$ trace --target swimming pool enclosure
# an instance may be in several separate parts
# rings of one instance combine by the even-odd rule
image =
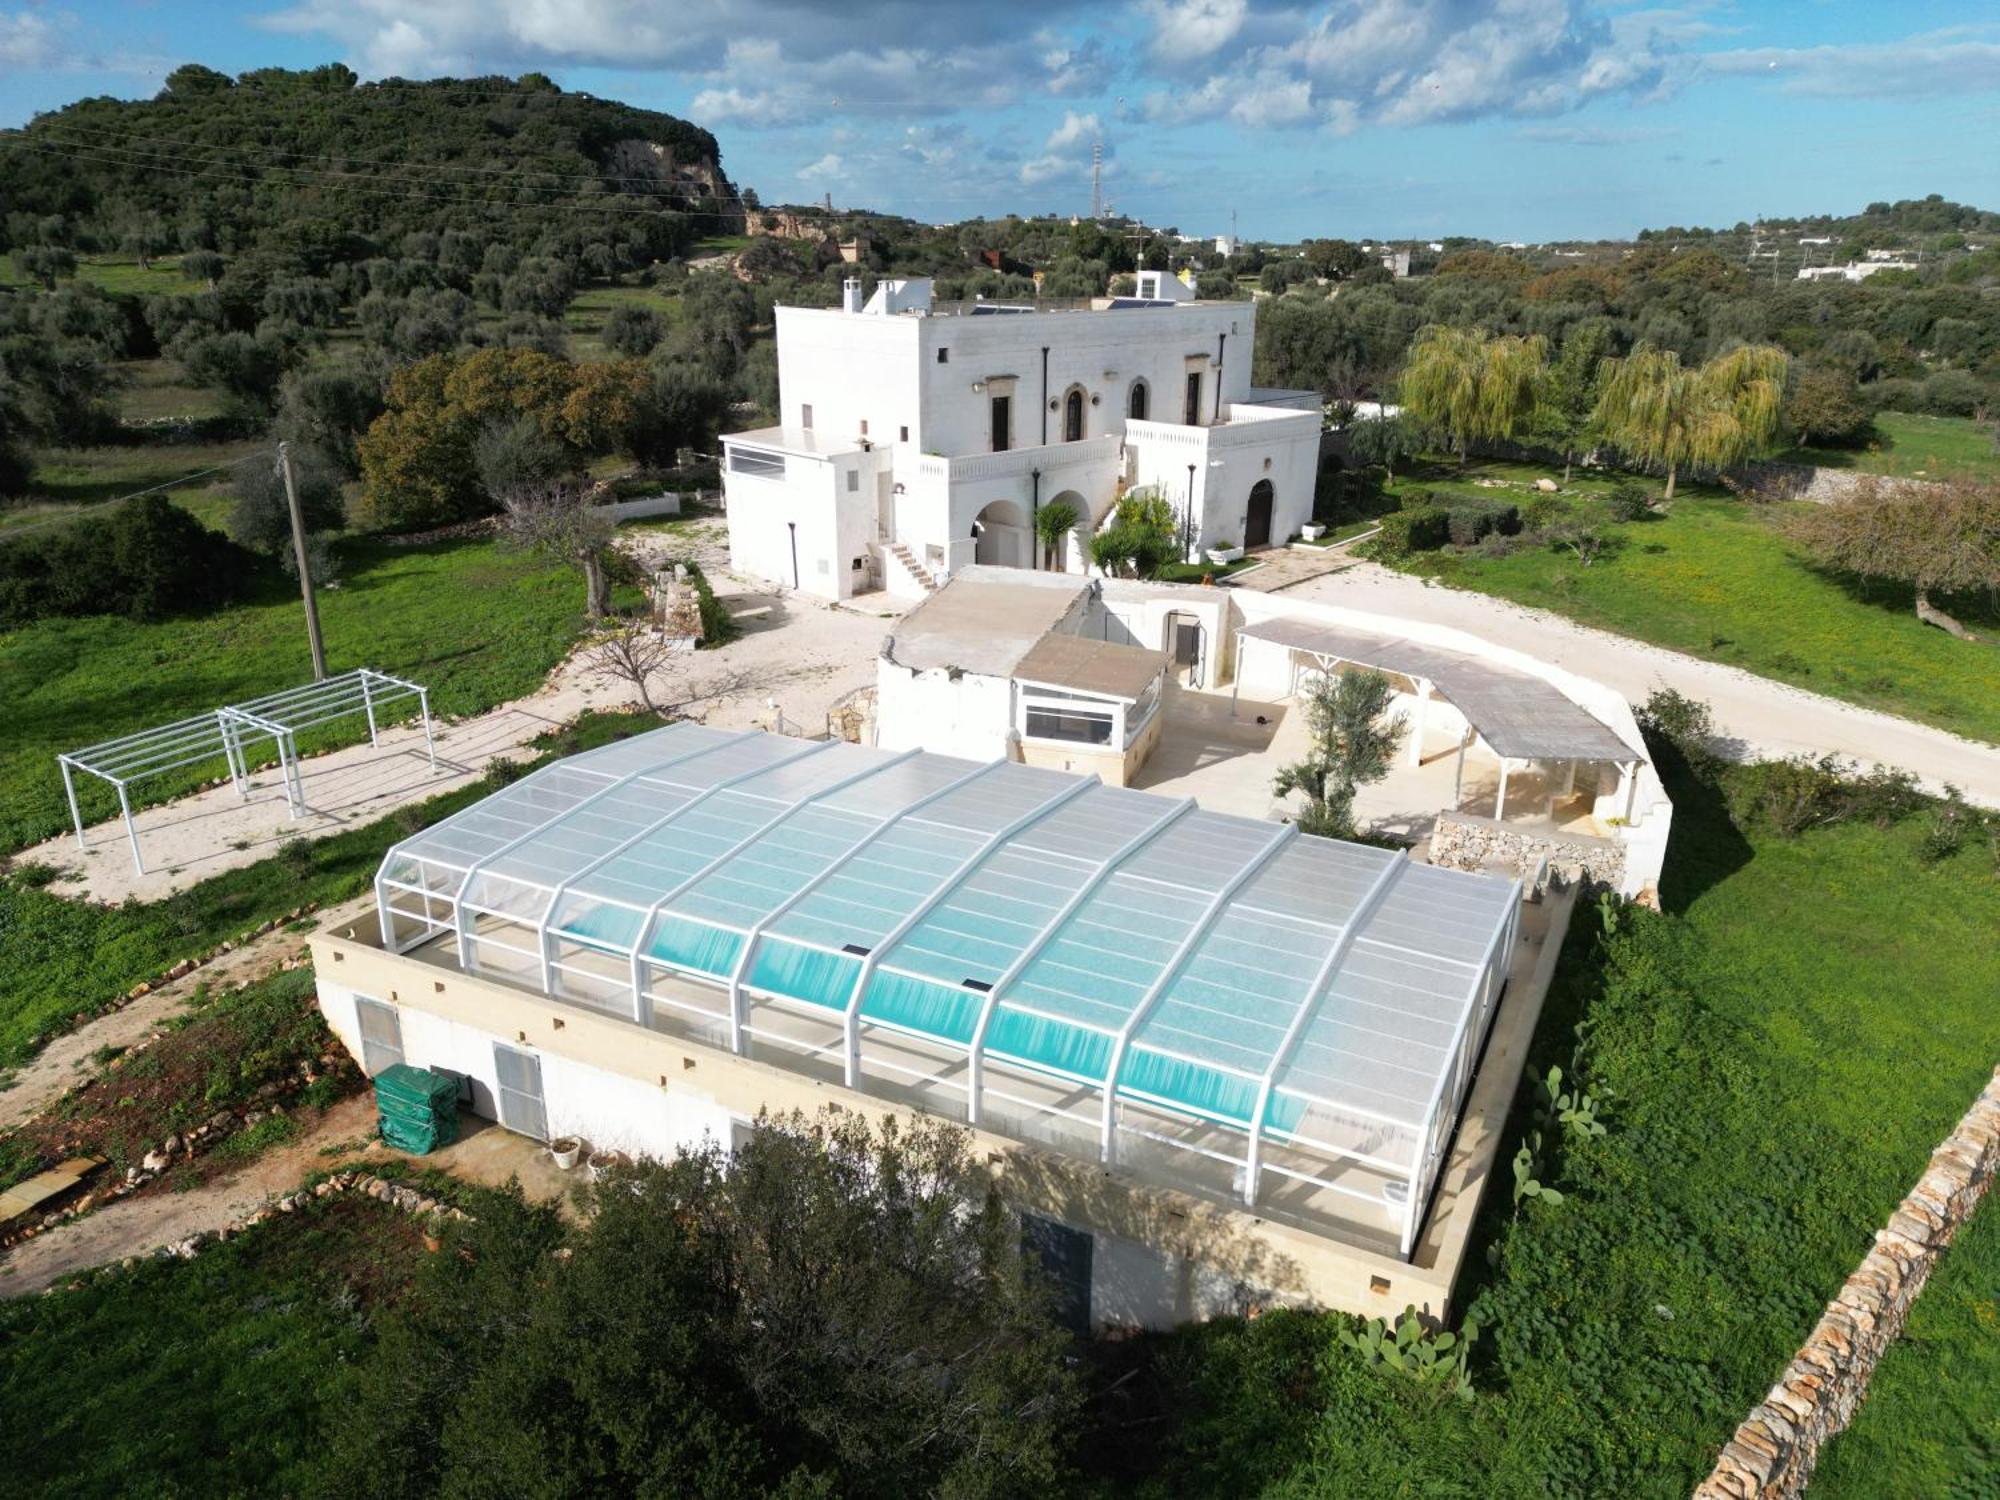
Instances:
[[[442,941],[461,968],[767,1060],[1026,1141],[1272,1211],[1328,1192],[1381,1223],[1385,1238],[1409,1254],[1512,958],[1520,896],[1517,882],[1418,865],[1399,852],[1302,835],[1294,826],[1208,812],[1193,804],[1043,768],[677,724],[545,766],[391,849],[376,876],[382,943],[399,952]]]

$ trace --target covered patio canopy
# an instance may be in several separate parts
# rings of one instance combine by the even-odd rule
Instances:
[[[1501,760],[1501,781],[1495,816],[1503,816],[1508,765],[1517,761],[1612,762],[1628,770],[1643,757],[1602,722],[1543,678],[1465,653],[1404,638],[1328,623],[1295,619],[1269,619],[1237,628],[1239,659],[1243,641],[1262,641],[1312,656],[1322,668],[1338,662],[1403,676],[1416,684],[1419,716],[1411,738],[1413,764],[1420,755],[1423,706],[1436,691],[1458,709],[1476,734]]]

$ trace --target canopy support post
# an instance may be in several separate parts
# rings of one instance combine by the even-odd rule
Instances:
[[[425,733],[427,754],[431,769],[434,773],[438,770],[431,716],[428,705],[428,688],[423,688],[418,691]]]
[[[1508,782],[1510,762],[1509,757],[1504,756],[1500,757],[1500,776],[1496,796],[1494,818],[1496,822],[1504,821],[1504,811]]]
[[[120,807],[131,850],[135,873],[142,876],[146,873],[134,824],[126,783],[118,780],[117,785]]]
[[[1409,741],[1409,763],[1412,768],[1421,767],[1423,760],[1423,743],[1428,705],[1432,694],[1432,684],[1429,679],[1418,679],[1416,710]]]
[[[371,747],[379,747],[379,738],[368,675],[365,669],[360,675],[360,684],[370,739]]]
[[[1233,721],[1236,717],[1243,665],[1243,647],[1241,629],[1235,631],[1235,648],[1233,665],[1230,716]]]
[[[72,766],[66,756],[59,756],[59,763],[79,849],[87,849],[87,844],[74,784]]]
[[[1469,725],[1459,739],[1456,764],[1452,808],[1455,813],[1460,809],[1462,798],[1462,788],[1466,751],[1474,732]]]

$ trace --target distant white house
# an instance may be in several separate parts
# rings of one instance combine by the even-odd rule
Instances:
[[[1131,489],[1152,486],[1180,512],[1196,550],[1226,542],[1252,549],[1285,543],[1311,516],[1322,419],[1317,392],[1252,389],[1255,303],[1201,301],[1185,276],[1142,269],[1134,294],[1060,312],[981,301],[949,308],[934,304],[929,279],[883,281],[864,303],[859,280],[848,280],[840,308],[776,308],[781,422],[722,438],[732,568],[831,600],[874,589],[920,597],[972,562],[1029,568],[1040,564],[1033,529],[1042,506],[1071,505],[1079,520],[1051,562],[1062,571],[1086,572],[1091,540]]]
[[[1859,282],[1879,272],[1919,269],[1915,262],[1896,260],[1871,259],[1863,262],[1849,262],[1845,265],[1814,267],[1802,267],[1798,273],[1798,279],[1815,281],[1836,280]]]

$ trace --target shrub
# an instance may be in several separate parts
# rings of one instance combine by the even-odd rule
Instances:
[[[105,518],[94,517],[36,533],[0,547],[0,627],[12,627],[50,616],[121,614],[143,620],[213,608],[243,595],[254,576],[253,556],[160,495],[128,501]]]
[[[1447,511],[1430,505],[1420,505],[1390,514],[1382,519],[1382,529],[1375,545],[1384,555],[1397,556],[1415,552],[1434,551],[1444,546],[1450,535],[1450,520]]]
[[[1654,487],[1645,480],[1627,479],[1617,483],[1605,496],[1605,509],[1612,520],[1627,523],[1643,520],[1652,514],[1655,497]]]
[[[1482,509],[1460,507],[1447,512],[1447,527],[1450,544],[1459,547],[1471,547],[1494,529],[1493,515]]]
[[[1537,494],[1527,500],[1518,513],[1523,528],[1529,533],[1542,533],[1560,525],[1572,515],[1573,507],[1570,502],[1552,494]]]
[[[650,308],[622,304],[613,310],[605,320],[601,335],[604,345],[618,353],[630,357],[643,357],[651,353],[665,336],[666,326],[659,314]]]
[[[1651,694],[1635,715],[1639,725],[1648,738],[1663,741],[1674,748],[1691,769],[1698,771],[1714,767],[1718,760],[1713,747],[1715,728],[1711,709],[1705,702],[1688,697],[1671,688],[1659,688]]]
[[[226,524],[229,536],[241,546],[272,555],[289,555],[292,539],[288,498],[282,476],[275,462],[259,462],[240,465],[233,476],[234,502]],[[312,448],[297,448],[291,454],[304,527],[309,534],[339,528],[345,519],[339,471],[329,459]]]

